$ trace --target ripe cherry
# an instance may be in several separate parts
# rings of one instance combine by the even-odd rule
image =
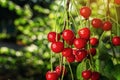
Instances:
[[[99,41],[97,38],[93,37],[94,38],[90,38],[90,44],[93,46],[97,46]]]
[[[78,50],[76,56],[75,54],[75,58],[77,62],[81,62],[87,55],[87,51],[83,49],[84,50]]]
[[[120,44],[120,37],[118,36],[116,36],[112,38],[112,44],[115,46],[119,46]]]
[[[91,49],[87,51],[89,55],[90,54],[93,56],[97,55],[96,54],[96,49],[94,48],[89,48]]]
[[[78,50],[79,49],[74,48],[72,49],[73,51],[73,55],[76,55]]]
[[[54,71],[50,72],[52,71],[48,71],[46,74],[46,80],[58,80],[58,76],[57,72]]]
[[[61,66],[57,66],[55,69],[55,70],[59,77],[60,76],[63,74],[66,75],[67,71],[65,67],[63,66],[59,67]]]
[[[63,31],[62,36],[64,40],[69,41],[73,39],[75,37],[73,31],[68,29],[67,29]]]
[[[75,37],[73,39],[69,40],[66,41],[67,44],[72,45],[73,45],[73,44]]]
[[[95,18],[94,18],[91,23],[94,28],[98,28],[102,27],[103,24],[101,19]]]
[[[93,72],[92,73],[91,80],[99,80],[100,78],[100,73],[95,71]]]
[[[91,9],[89,7],[85,6],[81,8],[80,11],[80,15],[84,17],[85,19],[89,18],[89,17],[91,14]]]
[[[86,70],[82,72],[82,77],[85,79],[89,79],[91,77],[92,73],[90,70]]]
[[[110,21],[106,21],[105,23],[104,21],[102,28],[104,31],[108,31],[112,29],[112,23]]]
[[[114,2],[115,4],[120,5],[120,0],[114,0]]]
[[[56,53],[57,53],[61,52],[64,48],[64,44],[62,42],[58,41],[59,42],[53,42],[51,45],[51,50]]]
[[[71,63],[75,61],[75,57],[72,53],[72,55],[68,57],[66,57],[67,62]]]
[[[55,32],[49,32],[47,36],[48,40],[48,41],[53,42],[59,41],[60,39],[60,34],[59,34]]]
[[[86,27],[81,29],[78,31],[78,33],[81,39],[82,38],[88,40],[90,36],[90,32],[89,28]]]
[[[73,53],[72,48],[64,48],[62,52],[62,54],[64,57],[68,57],[74,54],[72,54],[72,51]]]
[[[81,49],[85,47],[87,43],[85,39],[80,38],[76,38],[74,41],[74,45],[77,49]]]

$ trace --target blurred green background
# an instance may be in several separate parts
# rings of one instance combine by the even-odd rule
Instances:
[[[50,71],[50,55],[51,51],[49,47],[51,45],[50,44],[47,40],[47,36],[48,32],[57,30],[59,32],[62,30],[64,22],[64,14],[65,12],[64,7],[64,3],[61,2],[61,0],[0,0],[0,80],[45,80],[45,74],[49,69]],[[80,7],[86,4],[87,0],[77,0],[76,4],[77,5],[73,4],[72,5],[77,8],[71,8],[70,13],[72,16],[70,17],[74,19],[71,19],[71,27],[74,31],[79,29],[81,25],[86,25],[84,24],[79,25],[80,20],[79,19],[78,13],[76,10],[80,11],[79,10]],[[96,17],[103,18],[106,14],[103,6],[104,6],[102,2],[99,2],[99,4],[96,3],[96,0],[91,0],[91,6],[93,11],[91,17]],[[115,14],[116,14],[114,9],[116,8],[118,14],[120,13],[120,7],[118,6],[116,7],[111,7],[111,17],[115,18]],[[54,56],[53,61],[54,65],[58,65],[58,60]],[[97,35],[99,35],[103,32],[100,31],[99,33],[96,29],[95,31]],[[76,70],[75,66],[79,63],[73,63],[73,69],[75,68]],[[120,15],[118,15],[118,21],[120,22]],[[76,28],[72,27],[74,26],[78,26]],[[114,34],[118,34],[116,32],[116,30]],[[76,23],[73,22],[75,21]],[[116,25],[115,23],[114,26]]]

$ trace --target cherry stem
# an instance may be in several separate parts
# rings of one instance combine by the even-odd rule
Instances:
[[[106,15],[108,21],[109,19],[110,14],[109,3],[111,1],[107,0],[107,8]]]
[[[68,65],[70,70],[72,80],[74,80],[74,78],[73,74],[72,69],[69,62],[68,61]]]
[[[51,73],[53,71],[53,67],[52,58],[52,51],[51,53],[50,57],[51,56],[50,60],[51,66]]]
[[[63,66],[64,66],[63,71],[61,69],[62,73],[61,80],[63,80],[65,69],[64,70],[65,66],[65,60]],[[64,60],[66,59],[64,58],[63,58]]]
[[[66,11],[67,19],[64,20],[63,30],[62,33],[66,28],[67,24],[68,24],[70,16],[69,18],[69,8],[70,0],[67,0],[66,5],[65,4]],[[60,59],[61,57],[60,62],[60,69],[62,69],[63,61],[63,57],[61,53]],[[63,80],[63,73],[62,76],[61,80]],[[64,46],[65,44],[64,39],[63,41]]]
[[[85,5],[89,7],[90,7],[91,0],[88,0],[87,4]]]

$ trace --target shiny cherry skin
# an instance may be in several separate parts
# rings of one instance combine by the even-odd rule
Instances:
[[[80,38],[76,38],[74,41],[74,46],[78,49],[80,49],[85,48],[85,47],[87,43],[85,39]]]
[[[59,67],[61,66],[57,66],[55,69],[56,73],[57,71],[58,76],[61,76],[62,74],[66,75],[67,71],[65,67],[63,66]]]
[[[102,28],[104,31],[108,31],[112,29],[112,23],[109,21],[105,21],[103,24]]]
[[[98,28],[102,27],[103,24],[101,19],[95,18],[94,18],[91,23],[94,28]]]
[[[91,73],[93,74],[92,75],[90,80],[100,80],[100,73],[95,71]]]
[[[67,44],[72,45],[73,45],[73,44],[75,37],[73,39],[69,40],[66,41]]]
[[[69,41],[73,39],[75,37],[73,31],[68,29],[67,29],[63,31],[62,36],[64,40]]]
[[[82,16],[86,19],[88,19],[91,14],[91,9],[89,7],[85,6],[81,8],[80,11],[80,15]]]
[[[71,63],[75,61],[75,57],[72,53],[72,55],[68,57],[66,57],[67,62]]]
[[[46,80],[58,80],[58,75],[56,71],[51,71],[53,72],[49,71],[46,73]]]
[[[90,70],[86,70],[82,71],[82,77],[85,79],[89,79],[91,77],[92,73]]]
[[[56,53],[62,52],[63,48],[64,50],[64,46],[63,42],[57,41],[59,42],[53,42],[51,45],[51,50]]]
[[[118,36],[116,36],[112,38],[112,44],[115,46],[120,46],[120,37]]]
[[[84,39],[88,40],[90,36],[90,29],[86,27],[84,28],[83,28],[78,31],[79,37]]]
[[[97,38],[93,37],[91,38],[90,39],[90,44],[93,46],[97,46],[99,42],[99,40]]]
[[[48,41],[51,42],[55,42],[60,40],[60,34],[59,34],[55,32],[49,32],[47,36]]]
[[[72,48],[64,48],[62,52],[62,56],[67,57],[72,56],[70,55],[74,55],[72,53],[72,51],[73,53]]]
[[[77,62],[81,62],[83,59],[87,57],[87,51],[83,49],[82,50],[78,50],[76,56],[75,54],[75,58]]]
[[[96,48],[91,48],[86,52],[90,55],[91,54],[93,56],[97,55],[96,54]]]

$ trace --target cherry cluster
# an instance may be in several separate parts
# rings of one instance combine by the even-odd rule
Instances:
[[[100,76],[100,73],[95,71],[91,72],[90,70],[84,70],[82,73],[82,78],[83,76],[84,80],[89,80],[87,79],[94,80],[99,80]]]
[[[62,52],[62,56],[66,58],[66,60],[70,63],[76,61],[76,62],[80,62],[85,58],[91,53],[91,54],[93,57],[96,53],[96,49],[94,48],[90,48],[90,50],[86,50],[85,47],[86,47],[88,42],[90,42],[90,45],[93,46],[97,46],[97,45],[99,41],[97,38],[93,37],[90,38],[90,29],[86,27],[83,28],[78,31],[79,36],[80,37],[76,38],[74,32],[72,30],[68,29],[64,30],[61,36],[62,36],[62,38],[66,43],[66,44],[70,45],[68,47],[64,47],[64,43],[61,41],[60,40],[60,34],[58,34],[55,32],[50,32],[48,35],[48,39],[49,41],[53,41],[51,45],[51,50],[57,54],[61,52]],[[70,46],[72,46],[73,44],[75,48],[71,48]]]
[[[92,57],[96,55],[96,46],[98,45],[99,41],[99,39],[95,37],[91,37],[91,31],[89,27],[82,27],[84,28],[80,28],[77,33],[78,33],[78,37],[77,34],[76,36],[73,30],[69,29],[67,29],[63,30],[61,34],[56,32],[49,32],[47,36],[49,42],[51,42],[51,49],[55,54],[59,54],[61,53],[64,58],[65,58],[68,63],[77,62],[81,62],[85,59],[89,59],[92,55]],[[97,18],[93,18],[91,21],[91,23],[92,27],[97,29],[99,28],[103,30],[104,31],[108,31],[112,30],[112,22],[111,24],[110,20],[102,21],[101,19]],[[58,79],[62,74],[66,74],[66,70],[65,67],[61,66],[62,67],[58,66],[57,66],[55,70],[53,71],[48,71],[46,74],[46,79],[49,80],[58,80]],[[82,77],[86,80],[90,79],[91,80],[99,80],[100,76],[100,73],[96,71],[86,70],[85,69],[82,73]],[[89,7],[85,6],[80,9],[80,15],[84,18],[86,19],[84,20],[88,20],[90,15],[91,15],[91,9]],[[114,46],[120,46],[120,37],[118,36],[114,36],[111,41]],[[92,47],[89,47],[90,46]]]
[[[66,75],[67,71],[65,67],[63,66],[57,66],[54,71],[48,71],[46,74],[46,80],[58,80],[58,78],[62,75]]]

